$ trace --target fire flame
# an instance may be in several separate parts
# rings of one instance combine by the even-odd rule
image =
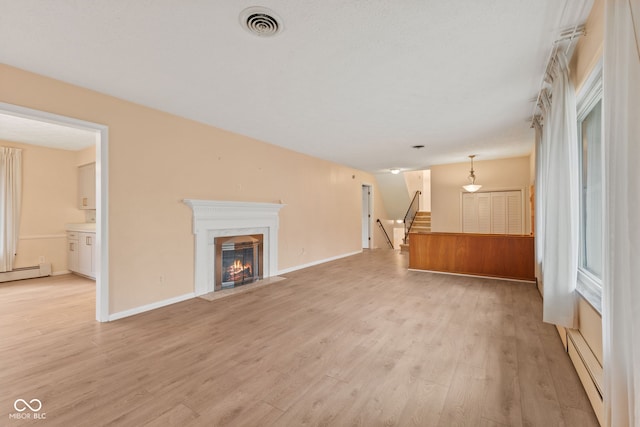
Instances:
[[[241,260],[236,259],[233,263],[227,267],[227,274],[230,280],[236,280],[243,279],[243,277],[250,276],[252,275],[252,268],[251,263],[243,264]]]

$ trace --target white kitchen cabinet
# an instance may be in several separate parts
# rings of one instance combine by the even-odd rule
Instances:
[[[95,233],[83,232],[78,232],[78,267],[77,272],[84,275],[95,279]]]
[[[68,269],[71,271],[78,271],[79,266],[78,264],[79,260],[78,253],[78,248],[79,240],[78,233],[69,231],[67,234],[67,243],[68,265]]]
[[[78,167],[78,187],[79,209],[86,210],[96,210],[96,172],[95,163],[91,163],[89,164]]]
[[[95,269],[96,259],[95,240],[96,232],[91,230],[91,226],[96,224],[67,224],[67,237],[68,269],[73,272],[95,279],[96,275]],[[87,230],[88,228],[90,231],[76,231],[79,230]]]

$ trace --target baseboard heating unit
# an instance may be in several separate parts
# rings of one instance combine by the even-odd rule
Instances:
[[[569,356],[575,368],[579,378],[586,392],[600,425],[604,425],[603,387],[603,369],[598,360],[579,331],[575,330],[567,330],[567,348]]]
[[[51,263],[44,263],[36,266],[27,267],[15,269],[11,271],[7,272],[0,272],[0,283],[5,282],[19,280],[42,277],[49,276],[51,275]]]

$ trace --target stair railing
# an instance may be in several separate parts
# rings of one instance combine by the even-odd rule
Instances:
[[[417,190],[410,204],[406,214],[404,218],[404,237],[403,241],[406,245],[409,232],[414,221],[417,213],[419,210],[419,196],[421,195],[421,191]]]
[[[379,218],[376,221],[379,226],[382,230],[387,242],[391,249],[394,249],[393,243],[392,242],[388,235],[386,230],[383,225]]]

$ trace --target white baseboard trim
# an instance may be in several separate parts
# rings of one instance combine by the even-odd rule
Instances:
[[[187,294],[145,305],[108,315],[108,321],[113,321],[128,317],[180,302],[197,297],[196,296],[195,291]],[[332,261],[363,253],[361,249],[360,251],[351,252],[320,260],[278,271],[278,275],[279,275],[310,267]]]
[[[315,261],[305,264],[292,267],[281,270],[279,270],[277,275],[281,275],[298,270],[310,267],[339,259],[344,258],[362,253],[362,250],[357,251],[339,255],[321,260]]]
[[[113,321],[149,311],[166,306],[194,298],[197,295],[193,292],[186,294],[164,300],[123,311],[111,314],[108,317],[108,321]]]
[[[475,275],[471,274],[458,273],[430,270],[415,269],[409,268],[408,271],[423,272],[450,275],[468,277],[496,280],[515,282],[530,283],[537,283],[533,280],[517,279],[505,278],[490,276]]]
[[[62,270],[58,271],[52,272],[51,276],[57,276],[62,275],[71,274],[71,271],[67,270]]]

